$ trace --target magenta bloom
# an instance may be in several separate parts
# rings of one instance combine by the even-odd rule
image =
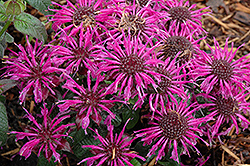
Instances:
[[[241,92],[240,92],[236,88],[232,89],[232,96],[223,96],[219,94],[215,93],[214,94],[206,95],[206,97],[210,102],[206,104],[204,104],[208,109],[209,112],[211,112],[208,116],[214,117],[216,121],[215,122],[212,126],[207,128],[208,129],[210,133],[209,134],[210,142],[215,136],[226,135],[232,128],[234,125],[236,128],[236,132],[239,133],[238,121],[241,122],[241,126],[245,129],[247,128],[250,123],[242,114],[245,113],[249,113],[250,111],[250,103],[245,100],[246,96],[249,95],[249,92],[245,93],[248,90],[244,90]],[[231,121],[231,126],[226,132],[220,133],[219,134],[219,129],[221,125],[225,123],[229,124]]]
[[[24,132],[11,131],[12,134],[16,134],[17,140],[22,139],[27,136],[29,140],[29,142],[25,143],[21,149],[20,150],[20,155],[25,157],[27,159],[31,154],[32,150],[36,151],[37,153],[38,151],[37,156],[39,156],[41,152],[48,161],[50,161],[53,154],[54,158],[55,156],[56,161],[60,162],[60,154],[55,151],[58,150],[62,150],[70,152],[72,152],[70,145],[64,137],[69,137],[65,132],[67,127],[75,125],[74,123],[63,125],[58,125],[65,119],[70,117],[70,115],[63,116],[59,118],[57,115],[53,120],[49,117],[51,110],[49,112],[44,103],[44,108],[41,108],[41,112],[43,116],[43,123],[39,124],[33,116],[25,109],[24,109],[28,115],[27,116],[31,122],[35,125],[30,126],[29,124],[25,129]]]
[[[115,24],[110,26],[110,32],[113,36],[114,38],[119,39],[123,38],[123,31],[127,37],[129,33],[131,37],[139,37],[139,41],[145,43],[149,41],[150,41],[151,45],[153,45],[151,37],[156,35],[161,32],[159,32],[159,28],[157,24],[164,15],[162,15],[159,13],[147,7],[142,8],[137,5],[138,4],[132,3],[133,5],[129,6],[124,9],[125,8],[117,8],[117,14],[115,18],[116,20]]]
[[[246,85],[249,85],[250,77],[250,72],[249,65],[250,59],[245,57],[249,55],[246,55],[236,60],[234,60],[237,50],[241,47],[238,47],[233,53],[233,42],[232,45],[231,51],[228,51],[228,39],[226,42],[224,49],[220,48],[218,43],[214,38],[215,48],[214,50],[209,46],[211,49],[211,54],[206,54],[204,51],[200,58],[196,60],[195,68],[193,72],[196,79],[199,78],[202,82],[200,86],[202,90],[204,90],[208,95],[212,90],[216,90],[224,96],[228,94],[232,95],[232,90],[234,86],[241,89],[246,89]]]
[[[94,44],[92,41],[93,36],[93,32],[92,32],[88,29],[83,35],[83,31],[80,31],[79,37],[78,39],[74,38],[73,37],[66,34],[60,39],[64,42],[62,42],[62,45],[66,45],[64,47],[60,47],[60,48],[56,50],[55,54],[59,55],[55,58],[55,62],[58,66],[64,63],[66,67],[65,71],[68,75],[69,74],[77,72],[82,75],[87,75],[87,71],[90,70],[93,75],[97,70],[94,62],[94,58],[95,58],[98,51],[98,50],[95,49]],[[55,46],[53,47],[57,47],[59,46]]]
[[[207,10],[209,7],[204,8],[196,10],[196,4],[194,4],[190,6],[189,1],[181,0],[166,0],[168,1],[163,1],[161,5],[161,2],[160,4],[163,10],[161,11],[168,16],[163,19],[165,26],[170,26],[174,24],[175,26],[176,27],[183,26],[187,28],[188,33],[192,33],[194,30],[195,32],[194,34],[197,36],[203,32],[207,32],[202,28],[202,25],[201,20],[203,15],[208,13],[210,12],[202,12],[203,10]]]
[[[49,94],[55,95],[53,88],[57,87],[62,81],[57,75],[63,72],[64,70],[60,68],[54,66],[54,62],[53,57],[54,59],[53,49],[51,49],[47,46],[43,46],[42,43],[38,43],[38,39],[35,44],[33,48],[28,40],[27,36],[27,45],[25,48],[19,44],[18,46],[21,51],[17,53],[10,50],[13,54],[10,56],[16,56],[12,58],[8,58],[6,62],[8,64],[7,71],[3,74],[14,80],[18,80],[20,84],[19,87],[21,91],[19,99],[20,97],[21,102],[25,102],[25,96],[34,94],[34,98],[36,103],[38,103],[47,98]]]
[[[93,120],[98,124],[101,122],[102,118],[100,114],[102,111],[106,111],[113,118],[115,118],[115,114],[110,111],[110,109],[113,105],[114,102],[123,102],[119,100],[106,99],[107,93],[105,93],[105,87],[100,84],[101,80],[102,79],[98,76],[94,86],[92,88],[91,83],[91,81],[90,72],[88,72],[87,84],[87,88],[86,88],[82,85],[83,86],[78,85],[73,79],[69,78],[65,84],[61,87],[68,89],[74,93],[77,94],[73,97],[74,99],[61,100],[62,103],[57,106],[60,108],[60,111],[67,111],[70,107],[75,109],[78,112],[76,118],[76,123],[78,128],[82,127],[85,131],[86,133],[86,130],[89,125],[90,121],[89,116]]]
[[[193,147],[199,154],[199,150],[195,146],[197,138],[202,140],[203,142],[207,144],[202,138],[195,134],[195,132],[201,133],[201,130],[197,128],[201,123],[205,122],[209,119],[205,118],[194,118],[192,114],[201,108],[196,103],[192,103],[189,107],[186,102],[181,101],[180,104],[172,102],[163,112],[157,111],[158,115],[155,115],[153,121],[151,121],[152,127],[147,128],[136,131],[136,137],[145,137],[140,140],[146,142],[143,144],[150,144],[155,141],[147,156],[150,156],[155,153],[157,149],[159,149],[158,154],[156,161],[161,159],[165,154],[165,152],[173,146],[172,157],[170,157],[179,163],[179,160],[177,150],[177,146],[183,145],[184,152],[189,154],[188,150],[188,146]]]
[[[109,132],[105,139],[98,133],[97,129],[93,130],[97,136],[97,137],[101,143],[102,144],[96,145],[98,146],[92,145],[83,145],[82,148],[89,148],[93,149],[90,151],[96,156],[86,158],[79,162],[78,165],[83,162],[88,161],[87,165],[90,166],[94,164],[95,166],[99,166],[103,165],[108,166],[125,166],[124,162],[125,163],[129,166],[133,166],[129,161],[136,157],[141,159],[144,161],[146,160],[142,157],[136,154],[135,151],[131,151],[129,148],[131,144],[136,138],[131,139],[127,136],[124,137],[124,134],[125,128],[129,120],[128,120],[119,134],[119,135],[113,133],[114,127],[111,123],[111,120],[109,124],[108,125],[107,123]]]
[[[110,51],[105,49],[103,54],[100,54],[100,58],[103,62],[99,65],[99,72],[106,72],[109,77],[115,81],[107,88],[107,93],[115,93],[119,90],[119,95],[123,93],[124,98],[127,102],[130,99],[132,90],[135,89],[138,93],[140,99],[144,94],[144,89],[150,84],[155,85],[155,80],[154,82],[153,77],[160,74],[152,70],[152,64],[164,63],[162,61],[155,59],[151,58],[151,54],[158,45],[155,46],[148,49],[147,46],[148,43],[144,44],[140,44],[139,39],[137,38],[132,39],[129,34],[127,38],[123,32],[123,38],[124,38],[123,42],[122,47],[118,41],[114,39],[114,43],[110,45]]]
[[[53,4],[61,8],[59,9],[48,9],[56,13],[49,20],[53,22],[52,27],[56,32],[58,29],[58,27],[62,27],[63,23],[67,27],[63,28],[65,32],[70,32],[70,35],[74,35],[81,30],[85,30],[88,29],[93,30],[96,26],[103,27],[102,23],[100,22],[106,21],[107,17],[102,16],[104,15],[99,11],[103,8],[103,6],[106,1],[102,0],[77,0],[76,5],[72,4],[69,0],[66,0],[67,4],[63,6],[57,3],[52,1],[52,5]]]
[[[165,61],[165,65],[158,65],[155,69],[156,72],[161,74],[165,76],[166,77],[160,76],[158,77],[156,83],[156,87],[153,89],[148,88],[149,100],[150,107],[152,111],[154,111],[160,107],[162,111],[163,110],[165,109],[165,105],[171,103],[169,102],[173,102],[177,103],[177,101],[173,94],[177,94],[178,96],[179,97],[183,99],[187,99],[187,96],[184,90],[183,84],[190,82],[191,81],[184,81],[180,79],[186,76],[185,74],[180,74],[182,67],[176,67],[175,63],[175,59],[171,61],[170,62],[170,58],[169,58]]]

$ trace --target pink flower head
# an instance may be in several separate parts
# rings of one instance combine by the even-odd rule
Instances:
[[[187,28],[188,33],[193,33],[191,32],[195,31],[194,35],[197,36],[203,33],[203,32],[207,33],[206,32],[202,27],[202,23],[201,22],[202,16],[210,12],[203,12],[201,11],[206,10],[210,7],[206,7],[201,9],[196,9],[196,4],[190,5],[188,0],[166,0],[168,1],[163,1],[161,5],[163,10],[161,11],[168,16],[162,21],[166,23],[165,24],[164,26],[170,26],[174,24],[175,27],[181,27],[183,26]]]
[[[230,51],[228,49],[228,39],[225,44],[224,49],[220,48],[219,43],[214,39],[215,50],[209,46],[212,52],[209,54],[203,52],[201,57],[196,60],[195,68],[193,72],[196,79],[200,77],[200,79],[202,82],[200,86],[202,90],[204,90],[208,95],[212,90],[220,92],[224,96],[228,94],[232,96],[232,90],[234,86],[241,89],[246,89],[246,85],[249,85],[250,77],[250,70],[249,65],[250,59],[245,57],[249,55],[242,56],[242,57],[234,61],[236,53],[240,47],[233,51],[233,42],[232,47]]]
[[[28,137],[29,141],[23,145],[23,146],[20,150],[20,155],[25,157],[27,159],[31,154],[32,150],[36,151],[37,152],[38,150],[37,156],[39,156],[41,152],[42,152],[45,158],[49,161],[51,160],[52,155],[55,157],[56,161],[60,162],[60,154],[55,151],[58,150],[62,150],[70,152],[72,152],[71,148],[69,144],[64,137],[69,137],[65,132],[67,127],[75,125],[74,123],[63,125],[58,125],[65,119],[70,117],[70,115],[63,116],[59,118],[57,115],[53,120],[49,117],[49,116],[52,110],[48,111],[44,103],[43,108],[41,108],[41,112],[43,116],[43,123],[39,124],[33,116],[24,108],[30,121],[35,125],[30,126],[30,125],[26,126],[25,131],[26,132],[21,132],[13,131],[10,133],[15,134],[16,134],[17,140],[22,139],[25,137]]]
[[[164,17],[164,16],[150,8],[146,7],[142,8],[137,5],[138,4],[132,3],[134,4],[130,6],[125,8],[118,8],[118,13],[116,17],[116,21],[114,25],[111,25],[110,30],[111,28],[110,33],[112,34],[114,38],[119,39],[123,38],[123,31],[127,37],[129,33],[131,37],[139,37],[139,41],[145,43],[149,41],[150,41],[151,45],[153,45],[151,37],[157,35],[159,32],[159,28],[157,24],[160,20],[160,18]]]
[[[64,63],[66,67],[65,71],[67,74],[71,74],[77,72],[82,75],[87,75],[87,71],[90,70],[93,75],[97,71],[96,66],[94,60],[98,51],[98,50],[95,49],[94,45],[95,45],[92,41],[94,32],[91,32],[88,28],[87,30],[84,34],[83,31],[80,31],[79,38],[73,38],[72,36],[68,36],[62,29],[62,31],[66,34],[61,38],[63,47],[60,46],[60,48],[56,50],[55,54],[59,55],[55,58],[55,62],[58,66]],[[57,47],[59,46],[55,46],[53,47]]]
[[[188,106],[187,102],[180,101],[182,102],[178,103],[180,104],[172,102],[163,112],[157,111],[158,115],[154,116],[153,122],[151,120],[152,127],[147,128],[136,131],[136,137],[145,137],[140,141],[146,142],[143,144],[151,144],[153,140],[155,142],[147,155],[150,156],[154,154],[159,148],[158,154],[156,158],[156,161],[160,160],[171,147],[173,145],[172,157],[171,158],[178,162],[179,162],[177,147],[178,146],[182,145],[186,154],[187,152],[190,158],[188,150],[188,146],[193,147],[199,154],[199,150],[195,146],[197,138],[202,140],[203,142],[207,144],[202,138],[195,134],[195,132],[201,133],[201,130],[197,128],[200,124],[207,121],[207,118],[194,118],[192,114],[201,108],[195,103]]]
[[[128,120],[119,134],[119,135],[113,133],[114,127],[115,126],[111,125],[111,121],[109,121],[108,128],[109,132],[105,139],[98,133],[97,129],[93,130],[97,136],[97,137],[101,143],[102,144],[96,145],[98,146],[92,145],[83,145],[82,148],[89,148],[93,149],[90,151],[96,156],[86,158],[79,162],[78,165],[83,162],[88,161],[87,165],[91,166],[92,165],[99,166],[103,165],[108,166],[125,166],[125,162],[128,166],[133,166],[129,161],[136,157],[141,159],[144,161],[146,160],[142,157],[136,154],[135,151],[131,151],[129,148],[131,144],[136,138],[131,139],[127,136],[124,137],[124,134],[125,128],[129,120]]]
[[[155,76],[160,74],[155,72],[151,69],[153,64],[164,63],[161,61],[156,59],[152,59],[151,56],[152,53],[157,46],[157,45],[148,49],[147,46],[148,43],[144,44],[140,44],[139,39],[137,38],[131,38],[129,34],[127,38],[123,32],[124,41],[122,45],[119,45],[118,41],[114,39],[114,43],[110,45],[110,51],[105,49],[102,55],[100,55],[100,60],[104,61],[102,62],[99,68],[100,72],[106,72],[109,77],[114,81],[107,89],[107,93],[115,93],[119,90],[119,96],[123,92],[124,99],[127,101],[130,99],[132,90],[137,90],[140,99],[144,94],[144,89],[150,84],[156,85],[153,79],[154,75]]]
[[[77,0],[76,4],[75,5],[70,2],[70,0],[66,0],[68,4],[64,5],[61,5],[55,2],[52,2],[52,4],[57,6],[61,9],[48,9],[51,11],[55,12],[55,15],[49,15],[53,17],[49,20],[53,22],[52,27],[56,32],[63,24],[67,27],[63,28],[65,32],[70,32],[70,35],[76,35],[80,30],[84,30],[88,29],[93,30],[96,26],[103,27],[102,23],[107,18],[102,16],[100,11],[103,7],[103,3],[107,2],[103,0]]]
[[[190,82],[181,80],[181,78],[185,77],[185,74],[180,74],[182,67],[176,67],[175,64],[175,60],[170,61],[170,57],[165,61],[165,65],[158,65],[155,69],[156,72],[161,74],[165,76],[165,77],[161,76],[157,77],[156,83],[156,87],[153,89],[149,87],[147,90],[148,90],[149,98],[149,104],[152,111],[154,111],[160,107],[162,111],[163,110],[165,109],[165,105],[171,103],[169,102],[173,102],[177,103],[176,97],[178,96],[179,97],[183,99],[187,99],[187,96],[184,90],[183,84]],[[172,95],[177,93],[177,96]]]
[[[215,93],[208,95],[206,95],[206,97],[210,102],[206,104],[204,104],[208,109],[209,112],[211,112],[208,116],[214,117],[216,121],[215,120],[215,124],[211,125],[212,126],[208,129],[211,135],[209,136],[210,142],[216,137],[221,135],[225,135],[228,134],[234,125],[236,128],[236,133],[239,133],[238,121],[241,122],[241,126],[245,129],[247,128],[250,123],[242,114],[245,113],[249,113],[250,111],[250,103],[245,100],[246,96],[250,94],[248,93],[250,92],[244,93],[249,90],[244,90],[240,92],[238,89],[234,88],[233,90],[232,88],[232,95],[234,96],[222,96],[221,94]],[[219,127],[226,122],[228,125],[231,121],[231,125],[230,130],[225,131],[227,132],[219,133]]]
[[[63,80],[56,75],[65,71],[61,68],[55,67],[53,57],[54,59],[54,49],[51,49],[47,46],[43,46],[37,39],[33,48],[27,38],[27,45],[25,48],[19,44],[18,46],[21,51],[17,53],[11,50],[11,51],[15,57],[11,58],[7,58],[6,64],[8,64],[7,69],[5,75],[10,77],[11,79],[19,81],[21,90],[19,99],[20,98],[21,102],[25,102],[25,97],[28,95],[34,94],[34,98],[36,103],[38,103],[47,98],[49,94],[55,95],[53,88],[57,87]]]
[[[78,85],[73,79],[68,76],[69,78],[65,84],[64,83],[63,88],[69,89],[71,91],[76,94],[73,99],[61,100],[62,104],[59,104],[60,111],[66,111],[71,107],[78,111],[76,119],[76,123],[78,128],[82,127],[85,131],[86,133],[86,130],[89,125],[90,121],[90,117],[98,124],[101,122],[102,118],[100,114],[102,111],[106,111],[113,118],[115,118],[115,114],[110,111],[110,109],[113,105],[114,102],[123,102],[119,100],[106,99],[107,93],[105,93],[105,89],[100,83],[102,78],[98,77],[97,78],[96,82],[95,80],[95,84],[92,88],[91,83],[91,81],[90,72],[88,72],[87,83],[87,88],[86,88],[82,85],[83,86]]]
[[[163,60],[166,60],[169,56],[172,60],[176,58],[176,64],[177,66],[181,66],[184,64],[188,65],[191,61],[193,59],[197,58],[201,52],[199,42],[205,38],[201,38],[197,40],[193,38],[194,32],[190,33],[188,32],[187,28],[183,25],[180,26],[182,27],[175,27],[173,23],[167,30],[164,26],[164,30],[160,33],[160,41],[162,41],[162,43],[160,47],[159,48],[159,52],[157,53],[157,57]]]

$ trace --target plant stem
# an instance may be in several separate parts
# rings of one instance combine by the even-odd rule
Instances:
[[[4,33],[7,29],[11,23],[13,21],[8,20],[2,29],[1,28],[0,35],[0,39]]]

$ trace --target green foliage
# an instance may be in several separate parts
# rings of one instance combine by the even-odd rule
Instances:
[[[15,17],[14,24],[15,28],[19,31],[25,34],[27,34],[32,36],[44,42],[47,40],[47,35],[45,27],[40,21],[40,20],[33,16],[27,13],[23,13],[25,12],[22,13]]]
[[[42,155],[42,152],[38,158],[38,161],[37,166],[56,166],[57,164],[57,162],[54,162],[55,159],[53,155],[50,162]]]
[[[9,2],[6,8],[6,14],[9,15],[13,15],[11,16],[18,15],[22,12],[21,6],[19,5],[20,4],[14,1],[9,1]]]
[[[0,103],[0,127],[1,125],[0,130],[0,146],[3,146],[6,142],[7,138],[8,124],[6,109],[3,103],[1,101]]]
[[[47,10],[48,8],[51,4],[51,0],[25,0],[25,1],[35,8],[41,12],[46,15],[46,14],[50,14],[49,13]]]
[[[139,119],[139,112],[141,111],[137,110],[136,111],[131,109],[126,109],[128,110],[123,111],[122,116],[124,122],[126,122],[130,117],[130,120],[127,125],[126,127],[127,129],[131,129],[135,126]]]

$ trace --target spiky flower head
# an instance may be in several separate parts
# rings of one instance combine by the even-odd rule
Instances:
[[[161,4],[162,8],[162,12],[168,16],[163,19],[164,25],[165,26],[169,26],[173,25],[176,27],[185,26],[187,29],[188,33],[192,33],[195,30],[194,35],[197,36],[201,34],[206,31],[202,28],[202,24],[201,22],[202,16],[210,12],[206,11],[207,12],[201,12],[204,10],[208,10],[209,7],[202,8],[200,9],[196,9],[196,4],[194,4],[190,6],[190,4],[188,0],[166,0],[168,1],[163,1]]]
[[[209,46],[211,50],[210,54],[203,52],[201,57],[196,60],[195,68],[193,71],[196,79],[199,78],[202,82],[200,86],[202,90],[204,90],[207,94],[212,91],[217,91],[224,96],[228,94],[232,96],[232,90],[234,87],[242,89],[246,89],[246,86],[249,85],[250,77],[250,70],[249,65],[250,59],[245,57],[249,55],[243,56],[235,61],[236,53],[240,47],[239,47],[234,51],[233,47],[233,43],[232,43],[230,52],[228,49],[228,39],[225,44],[224,49],[220,47],[218,42],[214,38],[214,49]]]
[[[117,8],[117,13],[118,13],[115,18],[116,20],[115,24],[109,26],[110,30],[111,28],[110,32],[116,39],[120,39],[124,36],[123,35],[122,31],[128,36],[129,33],[131,37],[139,37],[139,41],[145,43],[153,38],[150,37],[157,35],[158,32],[159,34],[159,28],[157,24],[164,15],[162,15],[156,11],[152,9],[146,7],[142,8],[137,5],[138,4],[132,3],[132,5],[128,7],[124,8],[120,7]],[[150,42],[153,46],[152,41],[150,41]]]
[[[60,26],[61,28],[63,24],[67,27],[63,28],[65,32],[69,33],[74,36],[75,35],[81,30],[85,31],[87,29],[93,30],[96,26],[100,27],[104,27],[103,26],[102,22],[107,18],[102,16],[100,11],[103,7],[103,3],[107,2],[103,0],[77,0],[75,4],[71,4],[70,0],[66,0],[68,4],[64,5],[61,5],[57,3],[52,1],[52,4],[60,8],[58,9],[48,9],[51,11],[55,12],[55,14],[49,16],[53,17],[49,20],[53,22],[52,27],[53,30],[57,31]],[[98,33],[95,34],[99,35]]]
[[[62,64],[66,65],[65,72],[68,74],[72,74],[77,72],[78,74],[87,76],[87,71],[90,70],[93,75],[97,71],[95,63],[95,58],[98,51],[94,46],[95,45],[93,41],[92,42],[94,32],[91,32],[88,28],[87,30],[84,34],[83,31],[80,31],[79,38],[74,38],[76,37],[69,36],[62,30],[64,34],[60,39],[61,39],[61,45],[63,45],[63,48],[62,46],[54,52],[58,56],[56,57],[55,58],[55,62],[58,67]],[[55,48],[60,46],[54,46]]]
[[[212,93],[209,95],[205,95],[208,101],[210,101],[209,103],[205,104],[204,104],[208,109],[209,112],[211,112],[208,116],[214,117],[215,121],[215,122],[211,127],[207,128],[209,131],[209,135],[210,143],[216,137],[222,135],[226,135],[235,125],[236,131],[236,133],[239,133],[239,130],[238,121],[241,122],[241,126],[245,129],[247,128],[250,123],[250,121],[246,119],[243,115],[245,112],[245,114],[250,112],[250,107],[249,109],[250,104],[245,99],[247,95],[249,95],[248,89],[242,90],[241,93],[238,89],[234,88],[232,90],[232,97],[231,95],[223,96],[220,94],[216,93]],[[224,132],[219,131],[220,127],[225,123],[230,124],[230,127]]]
[[[144,161],[146,160],[142,157],[136,154],[135,151],[131,151],[129,148],[131,144],[136,138],[131,139],[127,136],[124,137],[124,134],[125,128],[129,120],[125,123],[125,124],[122,130],[119,134],[119,135],[115,134],[114,136],[114,127],[111,123],[111,121],[110,120],[107,124],[109,132],[105,139],[99,134],[97,129],[93,130],[97,136],[97,137],[101,143],[102,144],[96,145],[83,145],[82,148],[89,148],[93,149],[90,151],[96,156],[89,157],[84,159],[78,163],[78,165],[83,162],[88,161],[87,165],[92,166],[90,165],[102,166],[100,165],[111,166],[125,166],[126,163],[129,166],[133,166],[129,161],[136,157]]]
[[[28,119],[34,124],[32,125],[27,125],[24,130],[24,132],[12,131],[11,133],[16,135],[17,140],[22,139],[26,136],[29,140],[29,141],[23,145],[23,146],[20,150],[20,155],[25,157],[26,159],[30,156],[32,151],[33,151],[37,152],[37,156],[39,156],[41,152],[42,152],[45,158],[49,161],[51,160],[52,154],[55,158],[55,163],[56,161],[60,162],[60,154],[55,151],[58,150],[62,150],[70,152],[72,152],[70,145],[64,137],[69,137],[67,133],[65,133],[66,129],[70,126],[76,125],[73,123],[63,125],[59,123],[63,122],[62,121],[70,117],[70,115],[61,116],[61,117],[57,116],[53,119],[49,118],[51,111],[52,113],[53,106],[49,112],[45,105],[45,103],[41,109],[41,112],[43,117],[43,121],[42,124],[38,123],[34,117],[24,108],[27,114]]]
[[[47,98],[49,94],[55,95],[53,88],[57,87],[63,80],[57,75],[64,71],[64,70],[55,66],[53,58],[54,58],[54,48],[51,49],[47,46],[43,46],[42,41],[40,44],[37,39],[34,46],[34,48],[30,43],[27,36],[27,46],[23,47],[22,45],[18,45],[20,52],[17,53],[11,50],[9,50],[13,53],[9,55],[16,57],[7,58],[6,61],[7,65],[7,69],[4,75],[10,77],[10,79],[16,80],[20,83],[19,87],[21,91],[19,97],[21,102],[24,102],[27,95],[34,95],[35,102],[38,103]]]
[[[202,140],[203,142],[207,144],[202,138],[195,134],[196,132],[201,133],[201,130],[197,127],[202,123],[208,120],[205,118],[195,118],[192,114],[199,110],[200,108],[197,103],[194,103],[189,106],[188,107],[188,103],[182,100],[179,104],[172,102],[163,112],[157,111],[157,115],[155,115],[153,119],[150,123],[152,127],[147,128],[136,131],[136,137],[145,137],[140,140],[146,143],[143,144],[151,144],[154,140],[154,144],[147,155],[150,156],[154,154],[159,148],[158,155],[156,161],[161,159],[170,148],[173,144],[173,149],[171,158],[178,162],[179,162],[177,147],[181,145],[184,149],[184,152],[189,154],[188,149],[189,146],[193,147],[199,154],[199,150],[195,146],[197,138]]]
[[[165,76],[165,77],[161,76],[157,76],[156,84],[157,85],[153,88],[148,87],[147,92],[149,95],[149,102],[151,110],[154,111],[159,108],[164,111],[166,104],[168,104],[171,102],[175,102],[177,103],[176,97],[179,97],[183,99],[187,99],[187,95],[185,94],[183,84],[190,82],[188,81],[184,81],[180,79],[184,77],[187,75],[179,73],[181,72],[182,67],[176,67],[175,63],[175,59],[171,61],[169,57],[162,66],[161,64],[160,64],[155,67],[155,71]],[[172,94],[176,94],[175,96]]]
[[[144,89],[150,84],[155,84],[155,83],[152,77],[160,75],[152,70],[152,64],[163,63],[162,61],[152,58],[151,55],[153,51],[157,46],[157,45],[149,49],[147,47],[147,43],[141,45],[138,38],[131,38],[129,34],[127,38],[123,32],[123,44],[120,46],[120,42],[113,38],[114,43],[110,45],[110,50],[104,49],[103,55],[101,53],[99,59],[103,61],[100,65],[99,72],[106,72],[109,77],[114,81],[107,89],[107,93],[115,93],[119,90],[119,95],[123,94],[125,100],[127,101],[130,99],[132,90],[135,89],[138,93],[140,99],[144,94]]]
[[[74,93],[77,94],[72,98],[74,99],[69,99],[58,101],[62,104],[57,105],[60,109],[60,111],[66,111],[70,108],[75,108],[73,109],[77,111],[76,122],[77,126],[79,129],[81,125],[82,126],[86,133],[87,126],[88,128],[90,122],[90,118],[96,122],[98,124],[101,122],[102,118],[100,113],[104,111],[106,111],[113,118],[115,118],[115,114],[111,112],[110,108],[112,107],[114,102],[123,102],[119,100],[106,99],[107,93],[105,93],[105,87],[99,83],[103,80],[99,77],[98,76],[93,87],[92,85],[91,87],[91,81],[90,70],[88,73],[87,81],[87,85],[86,89],[84,85],[80,85],[77,83],[69,76],[67,82],[61,87],[68,89]]]

